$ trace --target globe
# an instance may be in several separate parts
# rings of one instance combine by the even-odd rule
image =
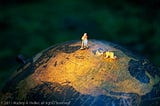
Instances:
[[[16,70],[15,72],[7,82],[1,91],[0,96],[0,101],[1,105],[57,105],[80,106],[158,106],[160,103],[160,69],[150,62],[146,57],[140,56],[125,49],[117,44],[105,41],[95,40],[89,40],[88,45],[89,47],[81,51],[81,41],[70,41],[55,45],[46,49],[34,56],[30,59],[28,59],[26,63]],[[97,52],[102,52],[109,51],[113,53],[118,58],[114,59],[109,57],[107,58],[103,55],[97,55]]]

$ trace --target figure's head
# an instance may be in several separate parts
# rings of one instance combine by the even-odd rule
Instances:
[[[87,39],[88,35],[87,37],[87,33],[85,33],[84,32],[83,37]]]

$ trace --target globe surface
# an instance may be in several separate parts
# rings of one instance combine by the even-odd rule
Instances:
[[[34,56],[34,57],[28,60],[26,64],[19,68],[12,76],[1,91],[0,98],[1,105],[27,104],[42,105],[66,105],[77,106],[81,105],[86,106],[144,106],[158,106],[160,99],[160,72],[159,68],[155,66],[147,59],[143,57],[137,56],[128,51],[120,46],[109,42],[103,41],[93,40],[89,40],[89,48],[84,50],[80,50],[81,42],[79,41],[70,41],[63,43],[50,47]],[[117,59],[106,58],[103,56],[97,56],[95,51],[113,51]]]

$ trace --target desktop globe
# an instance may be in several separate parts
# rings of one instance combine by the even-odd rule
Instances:
[[[77,106],[81,105],[86,106],[90,105],[97,106],[155,106],[160,104],[160,72],[159,68],[155,66],[147,59],[143,57],[138,56],[134,54],[120,46],[106,41],[92,40],[88,40],[88,48],[81,50],[81,41],[70,41],[55,45],[46,49],[29,59],[27,61],[24,65],[19,68],[15,72],[12,76],[7,82],[1,91],[0,96],[1,105],[10,104],[26,104],[49,105],[66,105]],[[102,55],[100,56],[96,55],[96,51],[112,51],[117,58],[115,59],[110,58],[106,58]]]

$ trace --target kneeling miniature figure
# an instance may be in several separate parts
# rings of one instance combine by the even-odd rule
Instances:
[[[105,57],[106,58],[117,59],[117,56],[115,56],[113,51],[105,51],[101,52],[100,50],[100,53],[97,49],[96,54],[97,56],[101,56],[101,55]]]
[[[105,57],[108,58],[117,59],[117,56],[114,55],[114,52],[110,51],[106,51],[105,53]]]

